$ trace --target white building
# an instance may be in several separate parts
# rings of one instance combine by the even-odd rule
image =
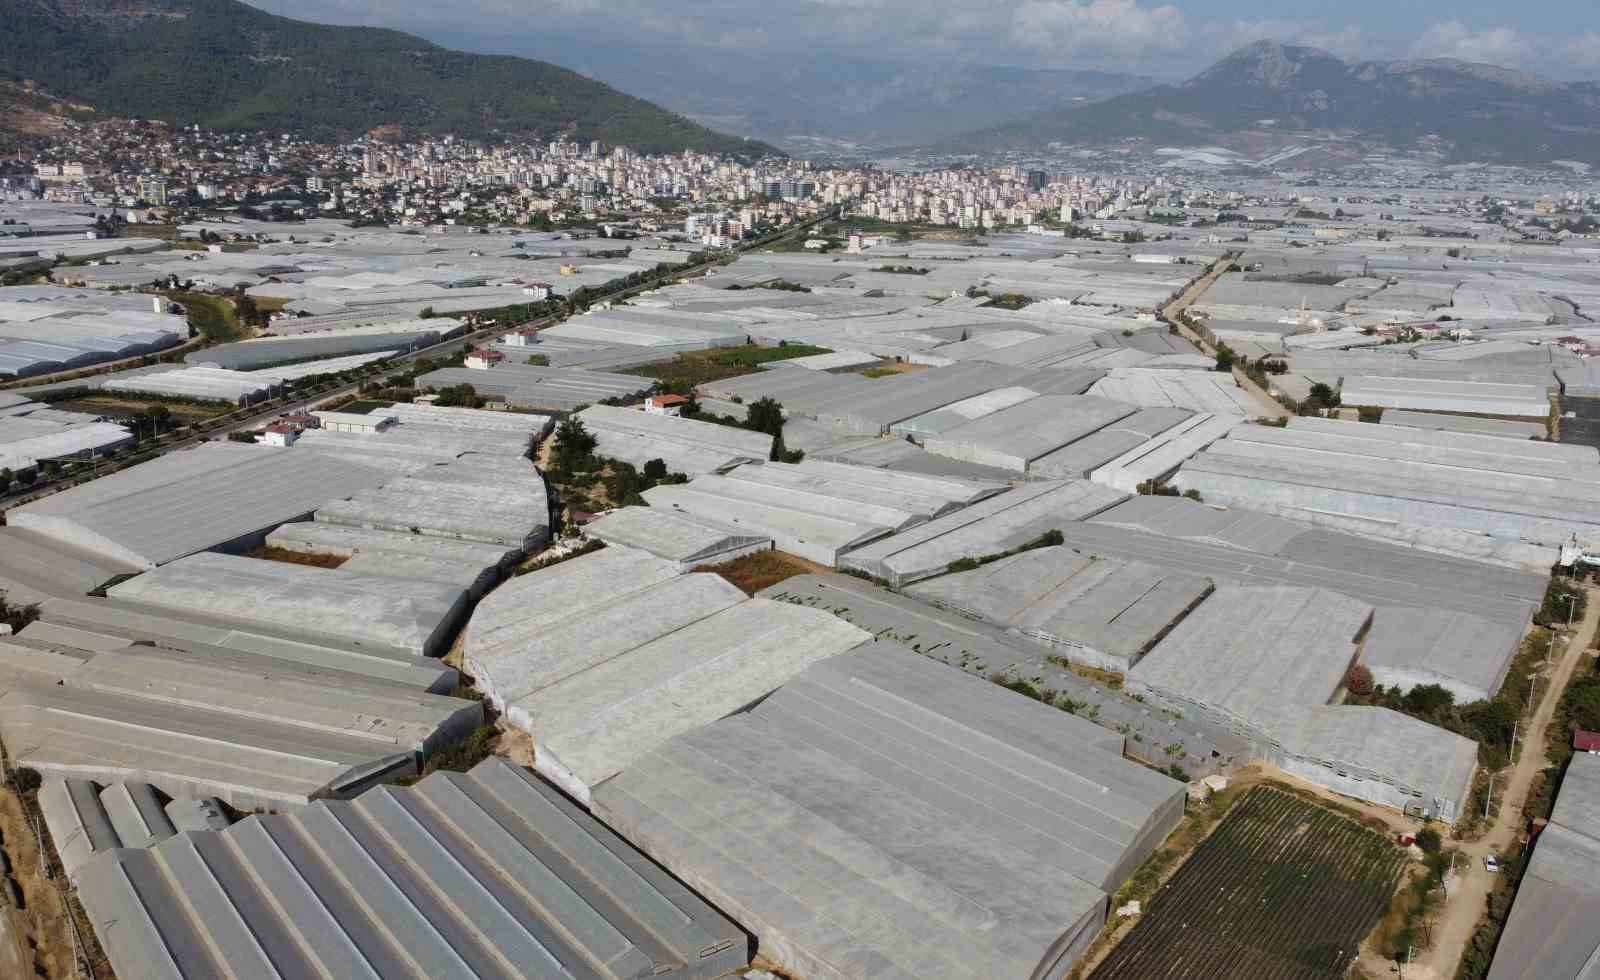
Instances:
[[[505,355],[497,351],[482,349],[477,349],[468,354],[464,361],[464,366],[469,369],[478,370],[487,370],[498,365],[504,361]]]
[[[645,400],[645,412],[656,415],[677,417],[681,415],[683,406],[689,401],[685,396],[673,394],[651,396]]]

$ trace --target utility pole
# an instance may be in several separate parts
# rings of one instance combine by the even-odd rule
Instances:
[[[1575,608],[1575,602],[1576,594],[1569,592],[1564,597],[1569,605],[1569,613],[1567,622],[1567,626],[1570,631],[1572,626]]]
[[[1514,720],[1513,732],[1511,740],[1511,748],[1512,760],[1515,765],[1517,759],[1517,734],[1520,723],[1520,719]]]
[[[1485,803],[1484,816],[1485,820],[1489,820],[1491,802],[1492,802],[1494,775],[1496,774],[1491,773],[1489,780]]]

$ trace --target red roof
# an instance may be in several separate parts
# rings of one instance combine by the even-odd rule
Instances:
[[[1588,752],[1600,752],[1600,732],[1593,732],[1579,729],[1574,732],[1573,741],[1573,747],[1575,751]]]
[[[673,394],[653,396],[651,400],[653,404],[660,405],[668,405],[685,404],[690,400],[685,396]]]

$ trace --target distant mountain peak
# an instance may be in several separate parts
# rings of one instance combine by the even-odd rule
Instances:
[[[1323,49],[1263,39],[1238,50],[1181,84],[1162,86],[1088,106],[1063,106],[1021,122],[980,133],[958,146],[997,145],[1018,148],[1054,143],[1086,145],[1143,140],[1153,147],[1233,143],[1244,152],[1270,158],[1273,146],[1304,145],[1306,134],[1316,134],[1324,153],[1358,160],[1370,149],[1417,151],[1458,160],[1541,162],[1561,159],[1600,163],[1600,86],[1590,83],[1560,83],[1506,68],[1451,59],[1348,62]]]
[[[1325,71],[1342,71],[1347,67],[1342,60],[1328,51],[1314,47],[1290,45],[1274,40],[1261,40],[1239,49],[1185,83],[1185,87],[1198,88],[1223,82],[1264,86],[1273,89],[1284,89],[1298,84],[1309,68]]]

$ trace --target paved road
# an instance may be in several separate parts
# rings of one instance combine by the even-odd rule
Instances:
[[[162,442],[156,450],[159,455],[192,447],[206,441],[226,439],[229,433],[253,430],[281,415],[305,410],[359,392],[363,382],[359,381],[289,402],[275,402],[247,415],[227,419],[226,423],[206,429],[202,432]],[[387,369],[392,370],[409,365],[419,359],[455,352],[463,344],[471,344],[505,332],[505,327],[496,326],[462,336],[382,362]],[[0,505],[0,513],[96,478],[91,474],[76,473],[72,477],[38,485],[34,489],[6,498]],[[533,324],[543,326],[556,322],[554,318]]]
[[[359,393],[362,381],[286,403],[276,403],[245,416],[229,419],[224,425],[214,426],[202,432],[161,443],[155,451],[160,455],[187,448],[212,439],[226,439],[229,433],[253,430],[281,415],[309,409],[321,404]],[[506,328],[497,325],[397,357],[382,364],[389,370],[409,365],[420,359],[453,352],[463,344],[477,343],[503,333]],[[0,500],[0,518],[8,510],[93,479],[95,475],[79,474],[67,478],[37,485],[29,491]],[[665,276],[606,295],[605,301],[624,299],[661,286],[664,282],[702,274],[721,264],[716,259],[698,265],[671,269]],[[737,251],[757,250],[802,234],[818,224],[834,218],[831,213],[800,223],[777,235],[742,246]],[[562,317],[552,317],[530,324],[535,327],[546,327],[560,322]]]

